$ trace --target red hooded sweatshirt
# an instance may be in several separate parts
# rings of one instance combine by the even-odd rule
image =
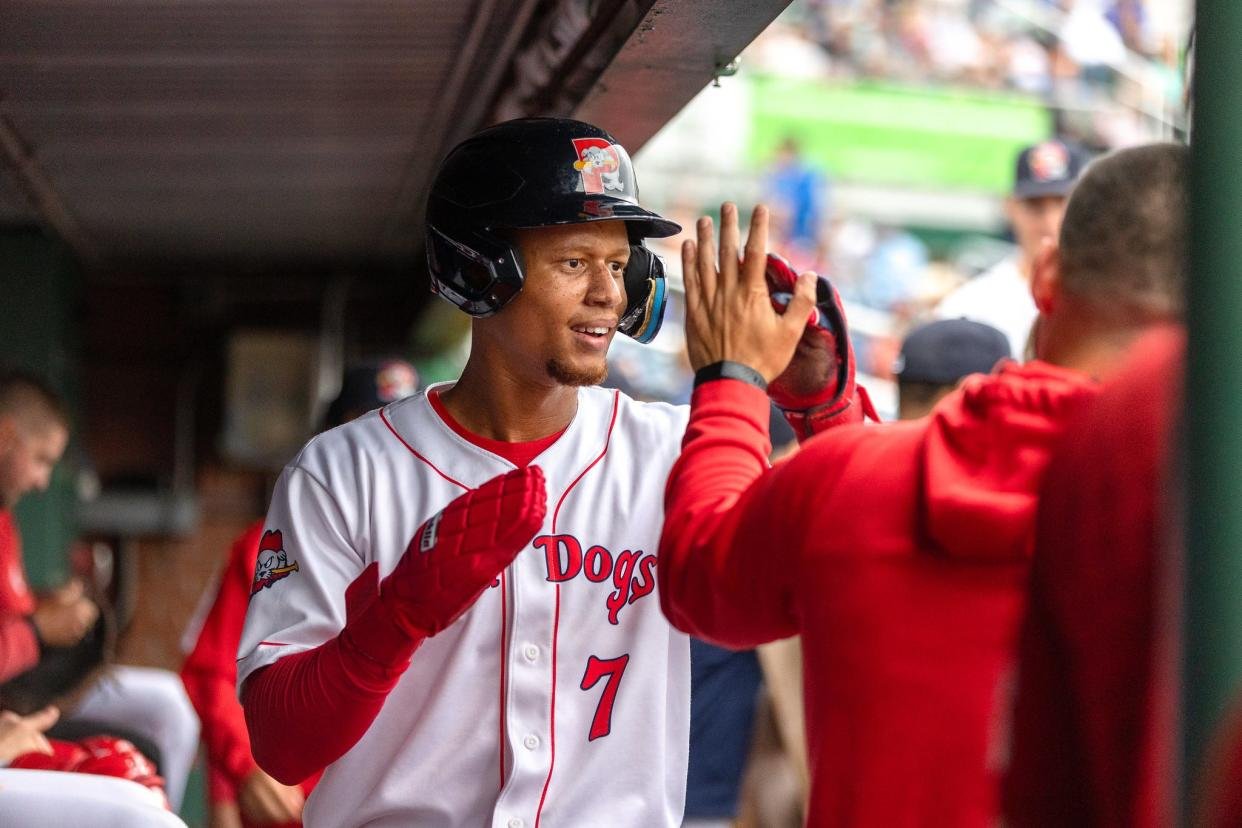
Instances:
[[[1177,413],[1182,382],[1183,334],[1176,328],[1155,331],[1136,344],[1126,366],[1070,428],[1048,470],[1039,509],[1029,611],[1021,637],[1011,763],[1005,786],[1006,823],[1021,828],[1051,825],[1103,828],[1151,828],[1176,824],[1176,736],[1175,711],[1180,628],[1176,622],[1180,561],[1166,542],[1174,536],[1163,517],[1172,499],[1169,474],[1172,426]]]
[[[756,388],[734,380],[713,381],[696,388],[682,455],[673,468],[666,491],[666,516],[659,558],[659,588],[663,609],[675,627],[725,646],[746,647],[800,633],[803,638],[807,732],[812,780],[808,825],[990,827],[998,814],[998,760],[989,750],[995,739],[1002,679],[1013,657],[1033,534],[1036,496],[1047,460],[1068,416],[1094,393],[1094,383],[1079,373],[1038,362],[971,377],[923,420],[878,426],[846,426],[811,438],[791,460],[767,470],[767,397]]]

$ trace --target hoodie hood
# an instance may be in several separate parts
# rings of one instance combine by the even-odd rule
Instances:
[[[1038,492],[1051,455],[1072,415],[1097,392],[1098,384],[1082,373],[1038,361],[1025,364],[1005,363],[993,374],[972,376],[933,410],[922,447],[923,532],[932,546],[949,558],[998,562],[1029,558],[1033,548],[1033,529]]]

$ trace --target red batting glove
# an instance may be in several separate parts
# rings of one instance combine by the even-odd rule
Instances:
[[[453,624],[529,543],[542,525],[546,512],[546,486],[541,468],[531,465],[497,477],[458,497],[419,528],[394,570],[376,586],[377,563],[368,567],[346,592],[347,622],[342,634],[347,645],[389,669],[402,668],[420,642]]]
[[[817,285],[817,303],[789,366],[768,385],[769,396],[783,414],[801,441],[829,428],[870,419],[880,421],[864,387],[855,384],[855,361],[840,297],[827,279],[821,276]],[[785,259],[771,252],[767,257],[766,280],[774,307],[783,311],[792,297],[797,274]]]
[[[163,778],[159,776],[155,765],[129,741],[111,736],[98,736],[85,739],[78,743],[50,740],[53,754],[29,753],[15,758],[8,767],[13,768],[96,774],[126,779],[137,782],[157,792],[163,802],[165,808],[169,808]]]
[[[74,771],[83,760],[89,755],[85,749],[76,743],[52,739],[47,740],[52,749],[52,754],[32,752],[15,757],[9,764],[10,768],[39,770],[64,771]]]
[[[76,767],[77,772],[111,776],[130,780],[156,791],[163,800],[165,808],[171,809],[166,796],[163,779],[158,773],[154,764],[129,741],[109,736],[97,736],[82,740],[80,744],[88,754]]]

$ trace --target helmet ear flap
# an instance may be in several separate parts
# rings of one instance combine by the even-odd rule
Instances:
[[[427,260],[433,290],[473,317],[485,317],[496,313],[520,291],[524,280],[522,263],[514,246],[507,241],[489,232],[470,231],[448,232],[430,223],[427,227]]]
[[[630,246],[630,256],[623,276],[627,297],[627,305],[617,329],[640,343],[645,344],[654,339],[662,324],[666,301],[666,282],[662,260],[640,242]]]

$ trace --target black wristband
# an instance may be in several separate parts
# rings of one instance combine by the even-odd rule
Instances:
[[[754,369],[744,364],[730,361],[721,361],[704,366],[695,372],[694,383],[695,388],[705,383],[720,379],[735,379],[748,383],[766,392],[768,384],[761,374]]]

